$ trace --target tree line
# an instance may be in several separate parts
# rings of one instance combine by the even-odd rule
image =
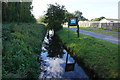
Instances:
[[[65,24],[63,23],[68,22],[68,18],[71,17],[78,17],[78,20],[82,20],[83,21],[87,20],[88,22],[88,19],[83,16],[82,17],[82,12],[81,12],[78,10],[73,13],[68,12],[65,7],[64,5],[60,5],[56,3],[54,4],[50,4],[49,3],[48,8],[46,12],[43,16],[40,16],[37,20],[38,22],[47,24],[47,26],[49,29],[53,29],[54,31],[55,32],[61,29],[62,29],[62,24]]]
[[[67,22],[69,17],[78,17],[78,20],[81,21],[87,21],[89,20],[82,15],[83,13],[82,12],[78,10],[74,11],[74,13],[71,13],[66,10],[64,13],[65,14],[61,16],[64,16],[64,20],[62,21]],[[45,21],[45,15],[41,16],[37,19],[37,22],[42,23],[46,22]],[[59,16],[58,15],[58,17],[59,17]]]
[[[77,10],[72,13],[71,13],[66,10],[64,6],[64,9],[65,9],[64,11],[64,15],[59,15],[60,11],[58,10],[58,14],[55,15],[59,15],[59,16],[56,17],[63,17],[62,19],[63,19],[64,22],[64,24],[65,22],[68,22],[68,19],[69,17],[78,17],[78,21],[99,21],[105,18],[105,17],[102,16],[97,18],[91,19],[91,20],[87,19],[86,17],[83,16],[83,13],[81,11]],[[48,13],[50,13],[52,15],[52,12],[53,11],[51,6],[49,6],[48,11],[46,11],[46,14],[42,16],[41,16],[37,19],[37,22],[39,22],[39,23],[46,23],[45,19],[46,20],[46,16],[48,16]],[[57,5],[49,4],[55,7],[60,6],[60,5],[57,4]],[[51,11],[50,11],[50,8],[51,8]],[[53,20],[52,20],[53,23]],[[54,11],[55,12],[55,10]],[[54,18],[56,20],[56,19]],[[62,5],[63,6],[63,5]],[[51,13],[50,12],[51,12]],[[63,16],[64,16],[64,17]]]
[[[82,12],[78,10],[73,13],[68,12],[65,7],[64,5],[60,5],[56,3],[54,4],[50,4],[49,3],[48,8],[46,12],[43,16],[40,16],[37,20],[37,22],[41,23],[45,23],[47,25],[48,29],[53,29],[54,31],[55,32],[63,28],[62,25],[63,24],[67,22],[68,22],[68,18],[71,17],[78,17],[78,21],[90,21],[82,15],[83,13]],[[99,21],[104,18],[106,17],[102,17],[98,18],[92,19],[92,21]]]
[[[36,21],[32,13],[31,14],[31,10],[34,8],[31,6],[32,2],[2,2],[2,21],[5,22],[36,22]]]
[[[66,9],[64,5],[60,5],[56,3],[57,4],[50,4],[49,3],[48,8],[44,16],[43,16],[38,19],[37,20],[38,21],[40,21],[48,25],[46,26],[50,29],[54,29],[56,31],[61,29],[62,27],[62,25],[60,25],[68,21],[68,17],[78,17],[78,20],[81,21],[87,21],[89,20],[82,15],[83,14],[82,12],[78,10],[73,13],[68,12]],[[36,22],[36,19],[34,17],[32,13],[31,12],[32,8],[33,10],[33,6],[31,6],[32,2],[2,2],[2,21],[5,22]],[[101,17],[99,18],[91,19],[94,21],[103,19],[105,17]]]

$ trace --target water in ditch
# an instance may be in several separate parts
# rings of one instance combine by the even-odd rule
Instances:
[[[42,47],[42,53],[41,51],[39,60],[40,64],[40,72],[39,79],[44,78],[70,78],[70,79],[74,78],[89,79],[89,78],[82,68],[81,68],[75,60],[71,57],[67,51],[68,50],[65,50],[61,44],[61,42],[57,36],[55,36],[53,31],[49,31],[49,34],[47,34],[44,40]]]

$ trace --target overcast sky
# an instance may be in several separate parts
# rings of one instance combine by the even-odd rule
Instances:
[[[57,3],[61,5],[64,5],[65,7],[68,11],[69,12],[75,12],[73,11],[78,10],[82,12],[84,17],[88,18],[89,20],[95,18],[103,16],[107,18],[118,18],[118,3],[120,0],[33,0],[32,6],[33,4],[33,9],[32,13],[34,14],[35,18],[37,18],[42,15],[44,15],[44,11],[46,11],[48,7],[47,4],[53,4]]]

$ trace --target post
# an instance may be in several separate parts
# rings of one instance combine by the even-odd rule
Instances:
[[[78,21],[78,17],[69,17],[68,24],[68,40],[70,37],[69,26],[77,26],[77,33],[78,35],[77,35],[79,39],[79,29]]]
[[[79,32],[79,25],[77,25],[77,37],[79,38],[80,37]]]
[[[69,26],[68,24],[68,41],[70,39],[70,35]]]

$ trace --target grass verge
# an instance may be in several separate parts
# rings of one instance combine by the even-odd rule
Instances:
[[[94,32],[103,34],[116,36],[120,35],[120,33],[115,33],[110,30],[106,29],[99,28],[91,27],[84,27],[80,26],[80,30],[84,30]],[[72,26],[70,27],[77,28],[76,26]],[[66,27],[69,27],[65,25],[63,25]],[[108,31],[107,32],[107,30],[108,30]],[[113,29],[113,31],[114,31],[114,30]],[[116,30],[116,32],[117,32],[117,31]]]
[[[80,27],[81,31],[82,30],[90,31],[103,34],[116,36],[120,35],[120,33],[116,33],[109,31],[107,31],[103,29],[103,30],[98,28],[88,27]]]
[[[57,33],[58,35],[62,41],[62,42],[66,44],[67,48],[71,48],[69,49],[74,52],[74,54],[78,57],[76,58],[82,59],[86,66],[88,66],[88,67],[96,72],[100,78],[117,78],[118,76],[119,67],[118,62],[118,56],[119,48],[118,50],[119,45],[114,44],[104,40],[99,39],[89,36],[82,34],[80,34],[80,38],[76,38],[77,35],[75,31],[70,31],[70,38],[68,41],[68,30],[66,29],[64,29],[62,30]]]
[[[3,32],[2,36],[3,36],[2,40],[3,44],[2,57],[2,77],[3,79],[10,78],[38,78],[39,70],[39,63],[37,61],[38,56],[39,58],[39,54],[41,51],[41,45],[43,40],[46,33],[46,29],[44,25],[40,24],[21,23],[17,24],[18,23],[6,23],[8,24],[3,24],[2,28]]]

